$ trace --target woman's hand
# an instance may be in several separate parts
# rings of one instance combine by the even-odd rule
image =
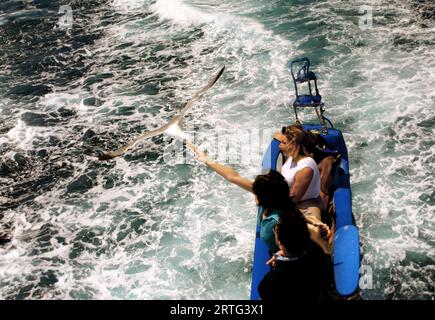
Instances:
[[[304,216],[305,219],[308,225],[309,224],[319,228],[321,235],[324,238],[329,239],[331,235],[331,232],[328,226],[324,223],[320,221],[315,217],[311,216]]]
[[[207,153],[204,152],[195,146],[191,141],[187,140],[186,143],[189,148],[196,154],[196,159],[201,162],[205,164],[212,162],[211,158],[209,157]]]
[[[187,146],[192,149],[192,150],[197,156],[197,160],[202,162],[206,164],[210,168],[216,172],[230,182],[235,184],[244,189],[250,192],[253,192],[253,181],[242,177],[233,169],[224,165],[218,163],[212,159],[204,152],[199,149],[190,141],[186,140]]]
[[[207,164],[208,161],[210,161],[210,159],[208,155],[204,152],[198,149],[196,153],[196,159],[201,162],[205,164]]]
[[[284,251],[282,250],[280,250],[274,254],[266,263],[268,265],[272,267],[273,268],[277,267],[276,266],[276,256],[284,256]]]
[[[332,252],[331,242],[326,240],[322,237],[322,232],[321,234],[322,227],[308,223],[307,225],[310,235],[310,239],[321,247],[324,253],[330,255]],[[332,235],[329,232],[330,236]]]

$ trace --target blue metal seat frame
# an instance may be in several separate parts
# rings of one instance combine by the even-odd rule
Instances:
[[[291,73],[295,88],[296,98],[293,103],[293,107],[296,118],[296,122],[301,123],[297,112],[297,108],[312,107],[314,108],[321,124],[326,128],[325,120],[329,123],[331,127],[333,127],[331,122],[323,116],[324,110],[324,103],[322,102],[322,98],[319,92],[317,84],[317,78],[314,72],[309,70],[310,66],[310,62],[308,58],[304,57],[289,62],[288,67]],[[300,95],[298,89],[298,84],[302,84],[307,82],[308,86],[309,94]],[[313,94],[313,86],[314,84],[315,94]]]

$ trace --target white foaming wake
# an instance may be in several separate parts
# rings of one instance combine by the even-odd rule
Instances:
[[[122,13],[128,13],[137,10],[139,10],[149,3],[149,1],[141,0],[113,0],[111,4],[115,9]]]
[[[11,142],[15,143],[18,148],[24,150],[31,149],[33,140],[38,133],[38,131],[48,131],[43,129],[32,127],[27,126],[22,120],[18,120],[17,125],[8,132],[6,136],[8,137]]]
[[[214,20],[216,18],[212,15],[206,13],[194,8],[190,7],[186,5],[180,0],[159,0],[149,8],[164,19],[172,20],[178,24],[189,26],[191,25],[208,23]]]

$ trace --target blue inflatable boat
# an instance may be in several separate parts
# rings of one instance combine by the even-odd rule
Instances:
[[[356,226],[352,211],[349,165],[347,149],[341,131],[334,128],[331,122],[323,116],[324,108],[317,86],[317,80],[315,74],[309,70],[310,62],[306,57],[289,62],[288,66],[291,72],[295,86],[296,96],[293,106],[297,122],[301,123],[297,113],[298,108],[313,108],[316,112],[319,119],[319,124],[302,124],[303,128],[321,136],[325,144],[320,152],[340,154],[332,172],[332,181],[329,191],[329,200],[333,200],[332,210],[335,223],[335,228],[332,260],[334,273],[335,290],[339,297],[345,298],[354,295],[358,290],[360,260],[358,228]],[[253,266],[251,294],[251,300],[259,300],[258,286],[265,275],[270,269],[266,262],[271,256],[266,245],[260,238],[260,221],[257,221]],[[267,172],[269,169],[280,170],[284,160],[279,148],[279,141],[273,139],[269,145],[263,158],[262,167],[263,172]],[[304,95],[298,95],[298,86],[302,84],[307,84],[309,93]],[[259,207],[259,218],[263,208]]]

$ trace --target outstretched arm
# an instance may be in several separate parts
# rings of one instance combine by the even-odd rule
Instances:
[[[253,181],[242,177],[233,169],[218,163],[208,157],[204,152],[200,150],[194,145],[190,141],[186,141],[188,147],[191,148],[196,155],[198,160],[206,164],[210,168],[216,172],[227,180],[250,192],[253,192]]]

